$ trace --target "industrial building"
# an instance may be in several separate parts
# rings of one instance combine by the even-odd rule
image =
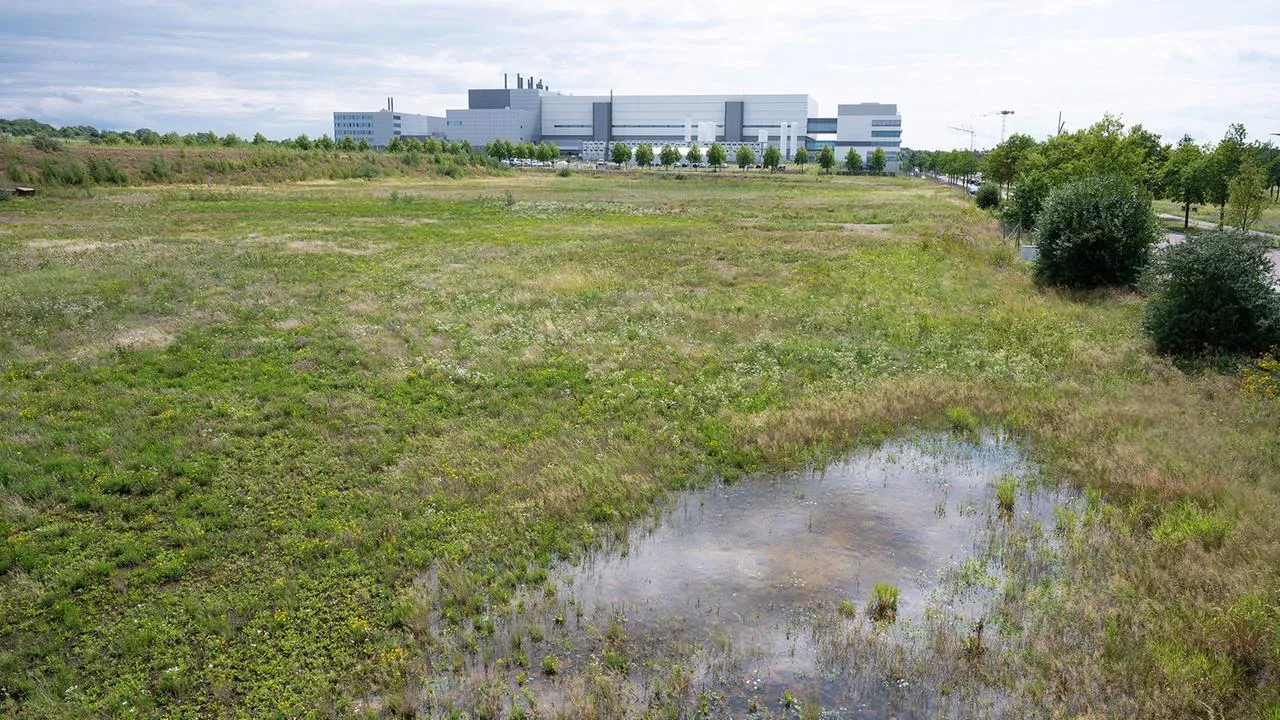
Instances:
[[[466,141],[477,147],[499,139],[515,142],[555,142],[564,152],[590,159],[605,159],[613,142],[671,144],[683,150],[696,143],[704,148],[714,142],[725,144],[731,158],[739,145],[749,145],[760,157],[767,146],[777,147],[788,161],[802,145],[812,154],[831,144],[840,160],[852,148],[865,159],[878,147],[885,151],[888,171],[897,171],[902,127],[897,105],[876,103],[840,104],[835,116],[819,116],[816,100],[806,94],[608,95],[575,95],[552,91],[543,81],[517,75],[515,88],[508,87],[505,75],[503,88],[468,90],[468,108],[447,110],[443,122],[443,137],[453,141]],[[394,134],[410,135],[406,127],[387,125],[408,116],[437,122],[424,132],[432,135],[441,118],[388,114],[384,143]],[[339,115],[354,116],[361,114],[335,113],[335,137],[342,137],[338,130]],[[357,119],[375,130],[372,121]]]
[[[387,107],[374,112],[340,111],[333,113],[334,141],[348,136],[357,141],[364,139],[375,149],[385,148],[394,137],[424,139],[428,137],[446,138],[444,117],[398,112],[394,110],[394,98],[387,98]]]

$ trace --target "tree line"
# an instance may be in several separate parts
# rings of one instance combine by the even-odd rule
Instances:
[[[995,186],[996,194],[986,193],[985,203],[1002,204],[1006,219],[1021,230],[1031,230],[1050,189],[1080,178],[1099,175],[1116,175],[1144,189],[1153,197],[1172,200],[1182,205],[1185,225],[1189,225],[1191,205],[1210,204],[1219,209],[1219,223],[1247,228],[1255,222],[1268,198],[1280,198],[1280,150],[1269,142],[1249,141],[1245,126],[1233,123],[1220,141],[1200,144],[1187,135],[1174,144],[1163,142],[1161,136],[1138,125],[1127,128],[1118,117],[1108,115],[1088,128],[1039,141],[1025,134],[1014,134],[990,151],[915,151],[904,148],[899,158],[907,168],[941,174],[959,182],[979,176]]]

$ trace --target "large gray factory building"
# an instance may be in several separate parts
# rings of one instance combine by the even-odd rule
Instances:
[[[446,110],[441,132],[441,118],[385,112],[386,135],[365,135],[378,148],[395,136],[431,135],[481,146],[498,139],[514,142],[555,142],[564,152],[603,159],[611,142],[670,144],[683,148],[696,143],[704,147],[715,141],[726,144],[731,156],[736,145],[745,144],[760,152],[768,145],[777,146],[788,160],[801,145],[811,152],[831,144],[840,159],[852,148],[866,159],[878,147],[885,151],[889,171],[897,171],[902,125],[896,105],[875,103],[839,104],[836,116],[819,116],[815,99],[805,94],[609,95],[572,95],[551,91],[542,81],[517,75],[514,87],[468,90],[468,108]],[[423,132],[408,132],[408,118],[423,118]],[[338,126],[340,113],[335,113],[335,139],[347,133]],[[377,120],[360,120],[374,125]]]

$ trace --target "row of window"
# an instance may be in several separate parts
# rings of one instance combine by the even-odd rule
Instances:
[[[372,123],[348,122],[335,122],[335,127],[352,128],[363,128],[372,127]]]
[[[871,123],[873,127],[901,127],[901,119],[873,119]]]
[[[365,135],[372,136],[374,131],[369,130],[351,129],[335,129],[334,137],[348,136],[346,135],[355,136]]]
[[[335,115],[335,120],[367,120],[372,118],[369,114],[342,114],[340,113]]]
[[[901,130],[871,130],[871,137],[901,137]]]

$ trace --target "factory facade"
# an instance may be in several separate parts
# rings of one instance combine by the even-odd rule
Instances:
[[[777,147],[789,161],[802,146],[811,154],[830,144],[840,161],[851,148],[865,159],[878,148],[885,150],[888,171],[897,171],[903,121],[895,104],[866,103],[838,105],[836,116],[819,116],[816,100],[805,94],[611,95],[573,95],[553,92],[542,82],[517,76],[516,88],[469,90],[467,108],[447,110],[443,122],[443,138],[480,146],[499,139],[515,142],[554,142],[564,152],[588,159],[606,159],[611,143],[673,145],[684,151],[694,143],[704,148],[715,142],[723,143],[731,156],[740,144],[754,148],[758,158],[768,146]],[[337,126],[339,113],[335,113],[335,137],[341,137]]]
[[[335,141],[350,136],[355,142],[364,139],[375,149],[385,148],[395,137],[424,139],[428,137],[445,138],[445,117],[399,112],[394,109],[394,98],[388,98],[386,108],[376,111],[338,111],[333,113],[333,137]]]

